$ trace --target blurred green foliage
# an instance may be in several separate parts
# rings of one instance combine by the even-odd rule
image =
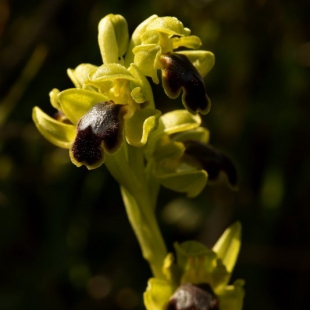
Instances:
[[[176,16],[202,40],[204,49],[212,51],[216,57],[216,64],[206,79],[206,86],[212,102],[211,112],[202,119],[211,132],[211,143],[232,157],[239,170],[239,192],[230,192],[225,186],[209,187],[194,201],[162,189],[159,201],[158,216],[169,247],[176,241],[196,238],[211,246],[227,225],[237,218],[243,223],[243,247],[233,278],[246,278],[245,309],[306,309],[308,302],[308,285],[310,274],[310,143],[310,2],[306,0],[295,1],[243,0],[105,0],[28,0],[0,0],[0,251],[0,310],[35,309],[126,309],[143,309],[142,295],[151,272],[141,257],[141,253],[125,214],[117,184],[109,175],[104,167],[93,171],[75,167],[70,162],[67,151],[58,149],[44,140],[36,130],[31,119],[31,109],[35,105],[52,114],[48,94],[53,87],[63,89],[72,87],[65,71],[85,61],[99,65],[101,60],[97,42],[97,24],[102,17],[110,12],[124,15],[132,32],[137,25],[151,14]],[[163,111],[182,107],[180,100],[170,101],[166,99],[161,86],[155,87],[155,100]]]

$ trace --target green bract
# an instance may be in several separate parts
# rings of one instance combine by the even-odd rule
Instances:
[[[244,280],[236,280],[233,285],[228,285],[231,275],[234,266],[240,249],[241,225],[237,222],[229,227],[220,238],[211,251],[200,243],[195,241],[191,241],[180,244],[175,244],[176,258],[176,264],[171,253],[167,256],[163,265],[163,271],[165,279],[150,278],[146,291],[144,294],[144,299],[147,310],[166,310],[170,299],[179,286],[186,283],[199,284],[208,284],[216,295],[221,310],[241,310],[244,296],[244,288],[243,290]]]

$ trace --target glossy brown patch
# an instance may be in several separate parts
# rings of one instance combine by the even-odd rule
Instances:
[[[237,186],[237,173],[235,167],[233,163],[229,157],[213,147],[207,144],[203,144],[199,142],[195,141],[185,141],[184,144],[186,148],[185,154],[193,158],[200,163],[203,169],[207,171],[209,180],[211,181],[216,180],[219,175],[220,171],[223,171],[227,175],[229,182],[232,186]]]
[[[89,165],[93,165],[103,159],[103,149],[110,153],[115,152],[119,147],[121,145],[123,133],[123,125],[121,113],[120,114],[121,106],[122,105],[116,104],[112,101],[99,103],[89,110],[89,112],[82,117],[77,126],[77,133],[76,138],[72,147],[72,153],[75,159],[79,162],[84,162]]]
[[[167,94],[170,98],[177,98],[183,88],[183,93],[182,100],[184,105],[188,111],[195,114],[198,112],[205,114],[209,112],[211,104],[206,92],[204,83],[202,77],[194,66],[185,55],[174,53],[168,53],[161,55],[160,60],[162,67],[163,86]]]
[[[217,298],[210,286],[207,283],[194,285],[190,283],[185,283],[178,288],[170,299],[166,310],[219,310]]]

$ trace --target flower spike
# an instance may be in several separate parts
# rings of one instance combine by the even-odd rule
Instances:
[[[49,93],[51,105],[55,108],[54,118],[47,115],[38,107],[33,108],[33,121],[42,135],[57,146],[68,149],[71,162],[78,167],[85,165],[88,169],[98,168],[104,163],[120,186],[128,217],[140,244],[143,257],[148,261],[154,277],[149,279],[144,296],[146,310],[241,310],[244,296],[243,279],[228,285],[241,245],[241,223],[232,224],[222,235],[212,249],[206,248],[202,243],[195,241],[174,244],[175,253],[168,253],[157,222],[155,208],[160,186],[194,197],[200,194],[207,182],[216,181],[223,171],[232,187],[237,183],[236,169],[228,157],[208,144],[210,135],[208,130],[202,127],[200,114],[207,114],[211,106],[203,79],[214,65],[214,56],[210,51],[198,50],[202,44],[200,38],[194,35],[175,17],[160,17],[153,15],[139,25],[129,41],[128,27],[125,18],[120,15],[109,14],[100,20],[98,27],[98,42],[103,64],[97,65],[83,63],[66,71],[75,87],[61,91],[55,88]],[[167,96],[174,99],[181,95],[185,109],[170,111],[163,115],[156,107],[150,82],[159,83],[158,69],[160,70],[162,85]]]

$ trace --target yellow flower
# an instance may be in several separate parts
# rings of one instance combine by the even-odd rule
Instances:
[[[177,98],[182,88],[184,93],[182,98],[184,106],[193,114],[200,112],[204,114],[208,113],[210,109],[210,101],[206,93],[204,83],[202,79],[211,69],[214,64],[214,56],[210,51],[197,50],[201,45],[200,39],[196,36],[190,35],[190,30],[184,27],[182,23],[175,17],[160,17],[153,15],[141,24],[137,28],[133,34],[130,46],[134,55],[134,62],[146,76],[152,77],[154,83],[158,84],[159,80],[157,74],[158,69],[162,70],[163,86],[166,93],[170,98]],[[185,48],[184,52],[179,48]]]
[[[97,67],[90,65],[82,65],[73,70],[68,71],[69,75],[77,87],[63,91],[53,90],[50,95],[52,104],[58,111],[59,118],[55,119],[47,115],[38,107],[33,108],[33,119],[38,129],[44,137],[57,146],[69,149],[72,162],[77,166],[85,165],[89,169],[98,168],[104,161],[104,153],[113,154],[118,151],[124,141],[138,148],[146,144],[149,133],[157,126],[157,119],[161,113],[154,108],[152,93],[148,82],[136,66],[132,64],[128,69],[119,64],[108,64]]]
[[[237,182],[237,174],[233,163],[227,156],[213,147],[209,143],[209,131],[205,128],[201,126],[201,119],[199,115],[193,115],[185,110],[176,110],[163,114],[159,119],[159,124],[157,130],[151,133],[148,145],[145,151],[147,162],[147,171],[154,179],[162,185],[172,190],[185,193],[190,197],[195,197],[201,192],[207,183],[211,183],[219,180],[222,175],[229,185],[234,188]]]
[[[207,249],[204,245],[195,241],[191,241],[175,245],[177,260],[176,264],[171,253],[166,257],[163,266],[164,279],[152,278],[148,281],[148,285],[144,296],[144,300],[147,310],[169,310],[186,309],[203,310],[207,309],[234,310],[241,310],[243,305],[244,291],[243,286],[245,281],[241,280],[234,281],[233,285],[228,285],[240,249],[241,241],[241,224],[238,222],[229,227],[223,234],[214,246],[212,250]]]

